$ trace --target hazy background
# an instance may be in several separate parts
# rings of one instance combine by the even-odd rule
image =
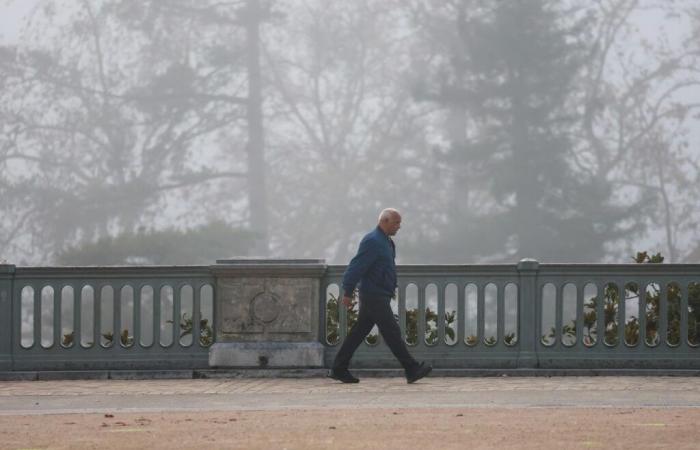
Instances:
[[[353,255],[359,238],[373,227],[381,207],[392,206],[402,210],[405,221],[397,238],[400,263],[514,262],[525,256],[548,262],[629,262],[637,250],[660,252],[671,262],[700,262],[700,206],[700,4],[695,0],[296,0],[243,1],[175,0],[0,0],[0,261],[23,265],[157,263],[189,264],[210,263],[217,258],[250,255],[326,258],[329,262],[344,263]]]

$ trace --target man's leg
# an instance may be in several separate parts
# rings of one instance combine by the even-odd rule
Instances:
[[[402,338],[400,328],[392,312],[390,304],[390,299],[371,299],[374,303],[372,306],[372,319],[376,322],[380,332],[384,340],[391,351],[408,373],[414,371],[420,364],[411,356],[405,343]]]
[[[343,342],[336,356],[332,367],[333,371],[338,371],[347,370],[351,359],[355,351],[374,326],[374,322],[368,313],[368,308],[360,302],[360,308],[357,321]]]

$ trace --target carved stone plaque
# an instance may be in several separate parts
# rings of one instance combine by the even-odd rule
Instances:
[[[218,316],[219,323],[217,341],[221,342],[260,339],[260,334],[266,334],[265,340],[290,341],[315,336],[314,318],[318,313],[318,280],[307,278],[218,278],[217,283],[217,291],[220,298]]]
[[[273,322],[279,317],[279,300],[277,296],[269,292],[266,291],[254,297],[251,302],[251,310],[255,319],[263,323],[268,324]]]

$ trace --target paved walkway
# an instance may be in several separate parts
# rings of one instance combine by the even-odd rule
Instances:
[[[137,448],[141,445],[152,447],[187,448],[188,439],[171,440],[179,422],[191,428],[195,421],[202,435],[188,434],[188,438],[208,440],[214,434],[219,440],[215,448],[392,448],[405,437],[410,448],[411,439],[427,439],[425,448],[465,448],[463,439],[441,437],[440,443],[431,442],[427,433],[448,425],[448,435],[466,424],[448,424],[465,416],[469,418],[471,437],[481,436],[470,448],[557,448],[559,444],[577,448],[668,448],[696,448],[696,424],[700,418],[700,378],[664,377],[571,377],[503,378],[429,378],[408,386],[402,378],[366,378],[356,385],[344,385],[325,378],[297,379],[248,379],[33,381],[0,382],[0,448]],[[79,424],[86,435],[78,439],[79,434],[66,436],[65,447],[54,433],[70,424]],[[124,440],[109,440],[108,430],[146,434],[126,445]],[[326,431],[341,429],[330,444],[326,437],[309,441],[321,428]],[[576,442],[546,438],[552,430],[572,434]],[[517,430],[535,430],[543,429],[525,439]],[[605,441],[605,436],[622,436],[626,432],[627,440]],[[365,434],[355,428],[365,423]]]
[[[247,410],[366,408],[477,407],[677,407],[700,407],[700,378],[660,377],[592,377],[518,378],[428,378],[410,386],[401,378],[368,378],[356,385],[344,385],[328,379],[259,379],[201,380],[141,380],[125,381],[113,380],[0,382],[0,415],[73,413],[78,412],[140,411]]]

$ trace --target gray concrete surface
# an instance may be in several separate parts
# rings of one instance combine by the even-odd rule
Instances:
[[[548,408],[555,407],[578,408],[700,408],[700,377],[542,377],[460,378],[431,377],[409,386],[402,378],[366,378],[356,385],[344,385],[325,378],[287,379],[89,380],[37,381],[0,381],[0,415],[131,412],[225,411],[302,409],[405,408]]]

